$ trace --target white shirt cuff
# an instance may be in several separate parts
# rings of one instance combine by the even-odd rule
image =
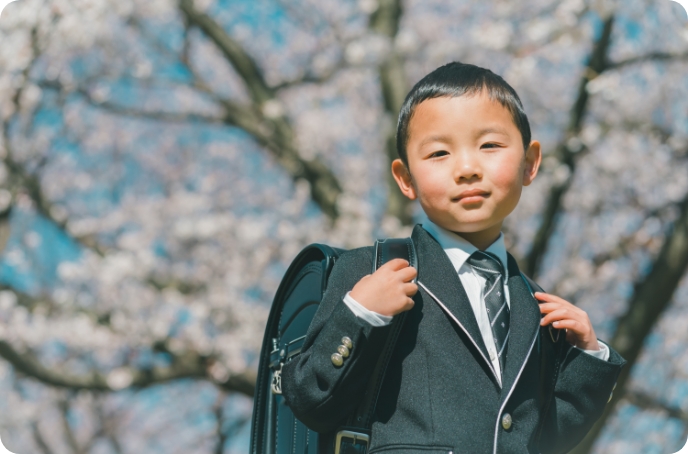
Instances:
[[[596,351],[592,350],[588,350],[582,349],[584,352],[604,361],[608,361],[610,356],[610,352],[608,346],[603,342],[598,340],[598,343],[601,349]]]
[[[391,323],[393,316],[384,316],[368,309],[363,306],[350,296],[350,291],[344,297],[343,301],[355,316],[367,322],[374,327],[380,327],[385,326]]]

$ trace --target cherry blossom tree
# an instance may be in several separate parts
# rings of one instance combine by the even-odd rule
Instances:
[[[412,83],[434,68],[453,59],[478,64],[503,75],[519,92],[545,153],[542,172],[504,228],[508,246],[526,272],[547,288],[587,310],[599,334],[629,360],[604,417],[575,452],[668,452],[688,437],[688,284],[685,277],[688,264],[688,27],[684,10],[676,2],[599,0],[460,2],[441,0],[241,0],[21,0],[6,7],[0,22],[0,248],[3,252],[0,268],[0,433],[6,446],[17,453],[245,452],[258,349],[271,298],[289,261],[309,242],[323,242],[347,248],[370,244],[374,237],[407,235],[422,213],[402,197],[390,177],[389,164],[395,157],[395,117]]]

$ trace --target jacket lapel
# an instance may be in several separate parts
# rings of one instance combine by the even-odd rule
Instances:
[[[510,298],[510,324],[507,354],[505,368],[503,375],[503,398],[507,398],[511,389],[515,384],[531,351],[536,336],[539,331],[539,324],[541,317],[538,305],[521,275],[515,260],[512,256],[508,253],[508,265],[509,273],[508,286]]]
[[[489,369],[493,371],[485,345],[467,295],[453,266],[445,252],[432,236],[419,225],[414,228],[412,236],[417,249],[419,267],[418,274],[419,287],[427,292],[447,314],[453,322],[459,326],[472,341],[474,345],[479,351]]]

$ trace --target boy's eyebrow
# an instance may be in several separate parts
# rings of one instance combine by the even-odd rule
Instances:
[[[429,143],[438,142],[448,144],[452,143],[452,140],[450,136],[444,135],[433,135],[428,137],[427,137],[422,140],[419,145],[419,148],[421,148]]]
[[[507,130],[499,127],[489,127],[479,130],[475,135],[475,137],[478,138],[491,133],[495,133],[508,136],[508,134]]]

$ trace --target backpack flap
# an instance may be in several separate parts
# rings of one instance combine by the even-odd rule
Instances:
[[[330,272],[341,250],[320,244],[313,244],[303,249],[289,267],[277,290],[268,319],[262,346],[257,379],[252,422],[251,453],[258,454],[316,453],[318,441],[316,433],[307,429],[304,425],[297,421],[287,406],[283,404],[281,393],[281,368],[284,363],[299,354],[308,328],[322,298]]]

